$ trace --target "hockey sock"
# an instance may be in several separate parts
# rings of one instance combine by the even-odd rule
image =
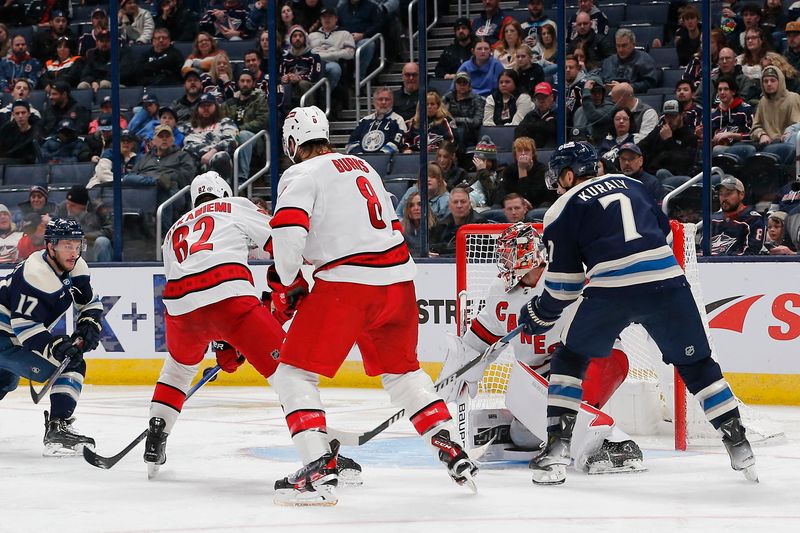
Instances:
[[[422,369],[402,374],[383,374],[381,378],[384,387],[390,395],[391,401],[395,406],[405,409],[406,413],[410,414],[409,419],[419,434],[429,442],[434,430],[447,429],[454,438],[457,433],[448,409],[445,403],[435,392],[431,379]]]
[[[159,379],[154,390],[150,408],[150,417],[157,417],[165,420],[165,433],[170,433],[180,413],[192,380],[197,373],[200,364],[186,365],[178,362],[169,354],[164,362]]]
[[[325,412],[322,405],[318,388],[319,376],[311,372],[285,364],[279,364],[270,381],[275,388],[284,411],[286,420],[293,442],[298,450],[304,465],[308,464],[331,451],[328,442]]]
[[[82,387],[86,370],[86,361],[81,361],[79,365],[62,373],[55,382],[50,392],[51,414],[51,418],[60,419],[65,419],[71,417],[75,409],[82,390]]]
[[[721,369],[716,361],[709,357],[692,365],[681,365],[677,366],[679,374],[683,380],[687,388],[698,400],[707,418],[714,428],[718,429],[722,423],[731,418],[739,418],[738,404],[727,382],[722,375]]]
[[[547,411],[547,425],[548,433],[559,431],[561,416],[565,414],[577,414],[583,394],[582,385],[582,379],[589,362],[586,358],[567,349],[564,345],[560,345],[555,351],[551,360],[551,370],[548,390]]]

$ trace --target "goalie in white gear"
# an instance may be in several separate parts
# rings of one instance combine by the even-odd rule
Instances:
[[[506,409],[496,408],[480,409],[476,402],[469,406],[470,399],[475,398],[486,370],[501,352],[497,352],[492,360],[483,361],[442,392],[447,401],[458,403],[458,413],[466,413],[467,431],[461,425],[462,437],[472,448],[490,443],[483,455],[484,461],[532,458],[547,435],[546,414],[549,367],[551,354],[558,342],[561,329],[558,325],[545,335],[515,337],[507,349],[512,351],[516,359],[512,362],[505,395]],[[488,289],[485,306],[473,320],[463,337],[448,336],[448,351],[441,376],[450,375],[517,326],[516,310],[543,289],[538,283],[546,267],[547,255],[539,234],[531,224],[520,222],[508,227],[497,239],[496,254],[499,277]],[[644,471],[641,451],[629,436],[616,427],[612,418],[599,410],[625,378],[628,368],[627,356],[616,348],[607,358],[593,360],[584,383],[584,400],[574,431],[571,447],[576,466],[592,474]],[[489,382],[482,387],[492,387],[494,383]],[[562,327],[569,322],[562,317]]]

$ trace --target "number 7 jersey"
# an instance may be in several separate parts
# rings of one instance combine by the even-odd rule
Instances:
[[[277,271],[283,283],[287,285],[293,281],[304,259],[314,265],[314,277],[327,281],[355,283],[380,286],[412,280],[416,272],[416,267],[408,252],[396,214],[379,174],[366,161],[354,156],[328,152],[290,167],[283,175],[279,183],[275,215],[272,220],[274,257]]]
[[[162,249],[167,282],[163,295],[163,300],[168,313],[174,316],[185,314],[206,305],[237,296],[257,295],[252,274],[247,263],[249,248],[254,245],[264,249],[270,237],[269,215],[245,198],[235,197],[216,199],[202,204],[183,215],[168,231]]]

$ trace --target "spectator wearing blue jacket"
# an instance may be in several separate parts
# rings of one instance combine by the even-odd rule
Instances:
[[[86,162],[91,159],[91,149],[85,142],[78,137],[75,123],[69,119],[65,119],[59,123],[56,134],[46,138],[40,147],[37,162],[41,164],[50,163],[65,163]]]
[[[159,109],[159,103],[158,99],[155,95],[145,93],[140,103],[140,106],[136,112],[128,125],[128,130],[133,134],[145,138],[151,138],[155,128],[159,123],[158,113]]]
[[[474,93],[485,97],[491,94],[498,86],[498,80],[500,75],[504,69],[502,63],[492,56],[491,46],[486,38],[476,38],[473,49],[473,57],[469,60],[465,62],[459,67],[458,72],[465,72],[469,75],[472,89]]]
[[[27,43],[24,35],[15,35],[12,39],[11,51],[9,55],[0,62],[0,89],[3,92],[10,92],[13,87],[13,81],[17,79],[25,79],[29,80],[32,87],[36,87],[42,70],[42,66],[39,60],[32,57],[28,51]]]

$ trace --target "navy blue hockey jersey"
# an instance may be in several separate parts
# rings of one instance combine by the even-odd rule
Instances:
[[[679,286],[687,282],[668,242],[672,240],[668,219],[653,201],[649,192],[640,182],[622,175],[611,174],[588,180],[574,187],[560,197],[545,214],[543,238],[549,252],[549,264],[544,276],[546,286],[539,303],[542,309],[553,315],[557,315],[583,292],[587,295],[611,291],[644,292],[661,287]]]
[[[732,256],[741,255],[760,255],[763,246],[764,232],[764,219],[758,212],[746,207],[742,212],[731,215],[719,211],[712,214],[711,221],[711,254]]]
[[[94,316],[99,320],[103,310],[100,299],[94,292],[90,284],[90,272],[87,264],[81,257],[72,272],[58,276],[44,258],[44,252],[32,254],[28,259],[18,265],[11,274],[0,281],[0,334],[10,337],[14,344],[21,345],[56,364],[46,349],[53,337],[50,331],[74,303],[81,316]]]

